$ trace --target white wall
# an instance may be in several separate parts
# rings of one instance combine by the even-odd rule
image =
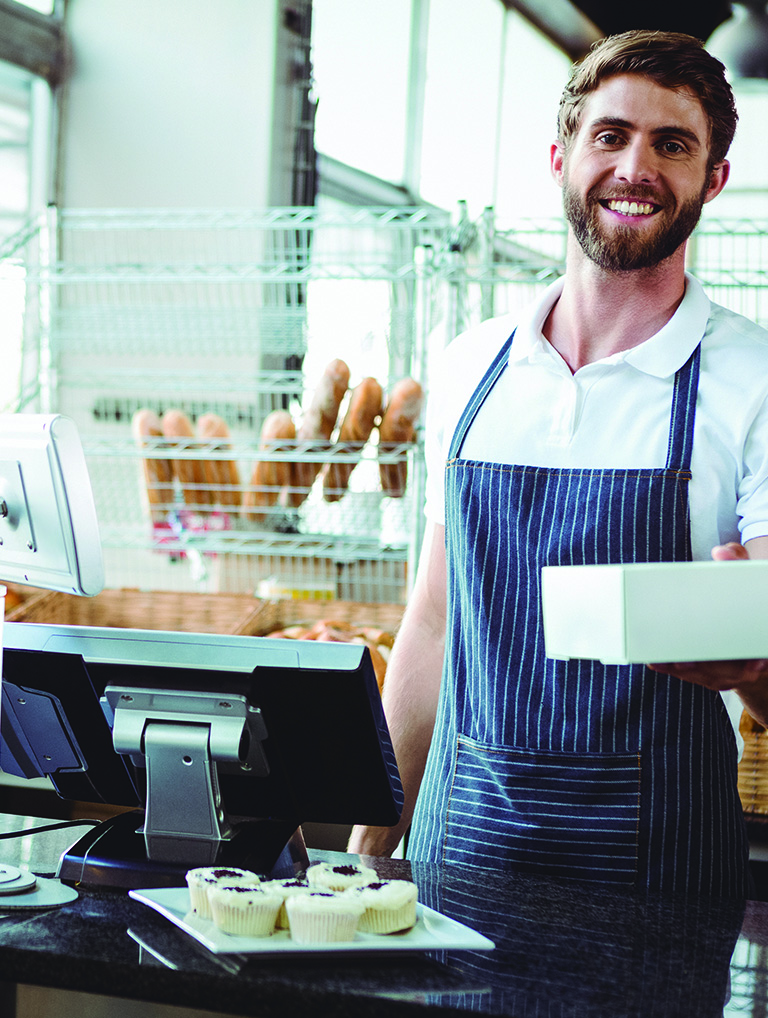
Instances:
[[[72,43],[72,75],[63,97],[58,202],[64,207],[261,207],[274,203],[270,168],[277,59],[276,45],[282,0],[71,0],[67,9],[68,32]]]
[[[768,214],[768,134],[765,129],[766,119],[768,115],[768,82],[737,82],[732,82],[739,118],[736,134],[729,153],[731,168],[729,180],[723,192],[705,208],[705,216],[712,218],[729,218],[764,219]]]

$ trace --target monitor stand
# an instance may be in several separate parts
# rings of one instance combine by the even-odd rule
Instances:
[[[199,854],[194,843],[184,845],[180,840],[149,857],[145,841],[143,811],[131,810],[117,815],[93,828],[61,856],[57,876],[67,884],[106,889],[130,889],[184,886],[186,870],[199,865],[246,868],[264,876],[290,878],[305,870],[309,861],[301,829],[295,821],[269,820],[249,820],[237,825],[235,837],[219,843],[212,855],[208,844],[200,847],[208,854]]]

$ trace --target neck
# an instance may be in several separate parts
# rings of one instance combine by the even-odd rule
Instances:
[[[544,336],[563,358],[573,372],[589,363],[636,346],[650,338],[670,320],[683,298],[685,290],[684,247],[654,268],[621,273],[608,272],[599,268],[583,256],[580,247],[576,253],[569,248],[578,243],[571,237],[569,241],[568,264],[563,290],[542,328]]]

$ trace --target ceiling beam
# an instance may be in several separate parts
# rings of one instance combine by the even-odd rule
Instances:
[[[63,78],[65,65],[65,35],[62,19],[56,16],[47,16],[9,0],[0,0],[0,59],[21,67],[45,79],[52,86],[59,84]]]
[[[604,33],[570,0],[501,0],[505,7],[510,10],[516,10],[565,52],[573,61],[583,56],[594,42],[603,37]]]

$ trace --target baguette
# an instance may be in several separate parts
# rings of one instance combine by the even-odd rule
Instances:
[[[394,385],[379,428],[379,452],[390,452],[399,444],[413,442],[416,436],[416,425],[421,414],[423,403],[423,391],[421,385],[412,378],[404,378]],[[402,497],[406,489],[408,467],[407,460],[404,455],[395,463],[379,463],[380,480],[383,492],[390,497]]]
[[[203,462],[197,459],[173,459],[174,473],[180,483],[184,497],[186,505],[210,505],[209,491],[207,490]],[[188,439],[196,436],[190,420],[181,410],[169,409],[164,414],[161,421],[163,434],[170,439]],[[194,448],[193,444],[185,443],[188,450]]]
[[[350,371],[348,366],[342,359],[335,359],[327,365],[315,389],[309,406],[297,431],[297,440],[304,442],[323,440],[323,444],[330,444],[330,440],[337,423],[340,407],[349,385]],[[296,462],[292,465],[294,491],[291,502],[295,507],[303,502],[323,466],[322,462]]]
[[[362,380],[352,393],[348,408],[340,429],[338,439],[339,443],[347,446],[346,452],[360,451],[370,437],[377,419],[381,415],[383,391],[381,386],[375,378],[369,377]],[[349,480],[356,462],[330,462],[326,467],[323,483],[325,501],[333,502],[341,500],[348,486]]]
[[[240,502],[240,483],[238,467],[235,461],[219,459],[202,460],[205,479],[210,488],[210,498],[212,503],[224,506],[237,506]],[[221,438],[226,439],[230,437],[229,429],[225,421],[214,413],[205,413],[197,420],[197,435],[201,440],[208,441]],[[229,444],[223,442],[212,447],[223,450],[230,448]]]
[[[173,503],[174,497],[173,479],[174,475],[173,465],[170,460],[144,457],[142,461],[142,472],[144,480],[146,501],[150,519],[154,522],[160,522],[165,518],[166,510],[162,507]],[[134,439],[141,449],[158,443],[146,442],[146,439],[163,437],[161,420],[155,412],[145,407],[134,412],[131,425]]]
[[[273,510],[277,507],[287,508],[288,496],[292,481],[291,462],[283,462],[270,459],[258,461],[254,466],[249,487],[243,496],[243,517],[252,522],[261,523],[268,522]],[[284,410],[276,410],[268,414],[262,425],[260,440],[260,448],[280,451],[280,440],[294,441],[296,436],[295,424],[289,412]]]

